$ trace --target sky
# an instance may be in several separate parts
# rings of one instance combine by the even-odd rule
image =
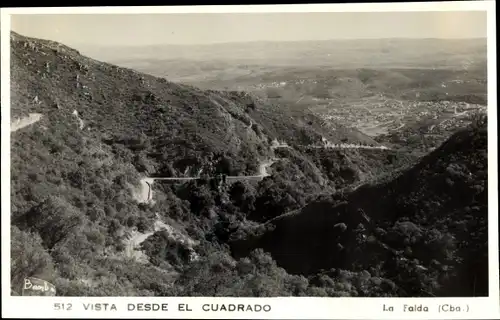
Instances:
[[[11,29],[23,35],[58,41],[70,46],[106,46],[172,44],[190,45],[235,42],[268,41],[286,41],[350,39],[397,38],[477,38],[486,37],[486,12],[474,11],[439,12],[364,12],[360,13],[346,12],[311,13],[196,13],[174,14],[111,14],[11,15]]]

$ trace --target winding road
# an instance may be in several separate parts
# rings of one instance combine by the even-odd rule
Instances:
[[[156,214],[156,220],[152,231],[145,233],[141,233],[135,230],[131,232],[130,237],[124,240],[125,248],[125,253],[126,257],[130,258],[134,258],[137,262],[148,263],[148,258],[140,249],[141,244],[148,238],[158,231],[165,230],[168,234],[171,239],[177,242],[185,244],[189,248],[191,252],[191,256],[190,260],[193,261],[197,259],[198,257],[193,248],[199,243],[193,240],[189,237],[184,234],[171,226],[163,222],[158,214]]]
[[[11,123],[10,132],[14,132],[28,126],[37,122],[42,118],[42,114],[36,113],[30,113],[27,117],[21,118]]]
[[[302,147],[310,149],[356,149],[377,150],[391,150],[391,149],[385,146],[375,146],[353,145],[348,145],[342,146],[334,145],[318,146],[304,145],[306,146],[302,146]]]
[[[147,203],[153,201],[153,187],[154,181],[173,181],[184,182],[202,179],[199,176],[195,177],[145,177],[140,180],[139,188],[132,191],[135,200],[140,203]],[[275,157],[262,161],[259,165],[258,174],[249,176],[226,176],[226,180],[231,182],[246,180],[252,180],[259,181],[270,175],[269,170],[270,167],[280,159]],[[276,148],[291,148],[287,143],[277,141],[276,139],[272,141],[270,148],[273,153]]]
[[[153,202],[153,187],[154,181],[174,181],[183,182],[203,179],[199,177],[145,177],[140,180],[139,188],[134,190],[133,195],[135,200],[141,203],[148,203]],[[270,176],[269,169],[275,163],[281,159],[274,157],[263,161],[259,164],[258,173],[259,174],[247,176],[226,176],[226,181],[231,181],[231,182],[247,180],[258,181]],[[368,146],[349,144],[333,144],[328,142],[322,146],[303,146],[308,148],[341,149],[360,149],[390,150],[390,148],[383,146]],[[273,140],[270,147],[271,151],[273,151],[278,148],[290,148],[292,147],[283,142],[278,142],[277,140]]]
[[[135,190],[134,195],[135,200],[141,203],[145,203],[149,202],[153,200],[153,190],[152,186],[156,180],[161,181],[174,181],[183,182],[203,179],[200,177],[145,177],[140,180],[139,190]],[[255,175],[247,176],[226,176],[227,181],[255,180],[261,180],[266,177],[271,175],[268,171],[271,166],[280,159],[274,158],[264,161],[260,164],[258,170],[259,174]]]

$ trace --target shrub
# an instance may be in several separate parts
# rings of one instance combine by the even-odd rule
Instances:
[[[11,226],[11,285],[13,290],[20,293],[23,283],[25,277],[36,277],[51,282],[56,276],[54,263],[51,257],[42,244],[42,240],[38,234],[30,232],[26,232],[21,230],[15,226]]]

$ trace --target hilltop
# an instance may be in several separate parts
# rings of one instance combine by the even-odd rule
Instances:
[[[318,144],[325,139],[333,143],[380,146],[376,141],[360,132],[333,122],[328,127],[313,113],[297,110],[245,92],[204,90],[95,60],[59,43],[31,38],[12,33],[11,44],[12,108],[11,151],[12,289],[17,292],[25,276],[35,276],[56,284],[59,296],[117,296],[218,295],[223,296],[356,295],[379,296],[409,294],[411,285],[389,272],[394,269],[380,267],[388,273],[375,273],[349,249],[341,271],[345,279],[328,279],[317,272],[333,266],[313,256],[311,269],[303,269],[284,258],[264,240],[280,230],[280,221],[290,221],[303,243],[318,244],[324,240],[322,219],[310,219],[327,211],[330,217],[349,217],[349,229],[360,216],[355,209],[362,208],[371,222],[366,228],[379,227],[388,231],[399,217],[384,214],[383,206],[392,206],[409,215],[426,199],[433,199],[431,217],[437,209],[436,202],[453,203],[455,189],[467,187],[470,181],[458,173],[442,192],[428,187],[428,179],[443,166],[466,163],[474,182],[484,160],[485,130],[472,129],[456,143],[448,143],[411,169],[417,158],[397,151],[378,149],[308,149],[303,147]],[[462,266],[456,261],[443,260],[441,254],[449,254],[436,230],[446,236],[447,220],[432,220],[424,211],[415,213],[416,223],[435,233],[421,238],[437,245],[436,260],[443,265]],[[183,177],[201,176],[199,180],[180,183],[155,182],[154,201],[140,202],[134,196],[134,191],[145,177]],[[269,163],[270,177],[222,185],[214,183],[215,174],[255,175],[264,163]],[[478,195],[469,206],[465,227],[473,223],[482,226],[484,203],[480,189]],[[483,252],[484,229],[472,227],[466,230],[479,230],[470,243],[478,243],[478,254]],[[274,245],[295,247],[297,241],[284,234]],[[347,247],[348,241],[325,242],[324,250],[337,253],[338,244]],[[419,181],[413,189],[404,189],[400,183]],[[385,246],[398,250],[388,239],[378,237]],[[474,133],[467,150],[463,147],[469,133]],[[295,227],[296,217],[306,217],[299,227]],[[455,255],[467,261],[464,248]],[[477,296],[484,289],[479,278]],[[425,287],[436,295],[445,292]],[[453,209],[445,206],[444,217]],[[436,165],[436,155],[440,156],[441,165]],[[339,213],[343,205],[347,216]],[[373,185],[357,187],[369,181]],[[235,248],[238,241],[244,250]],[[478,178],[479,188],[485,182]],[[337,198],[347,203],[338,205]]]

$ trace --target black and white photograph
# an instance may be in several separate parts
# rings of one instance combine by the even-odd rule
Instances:
[[[317,12],[104,13],[10,14],[10,295],[17,296],[104,297],[376,297],[380,298],[489,297],[490,291],[488,208],[489,180],[488,135],[490,102],[488,94],[487,11],[431,11]]]

